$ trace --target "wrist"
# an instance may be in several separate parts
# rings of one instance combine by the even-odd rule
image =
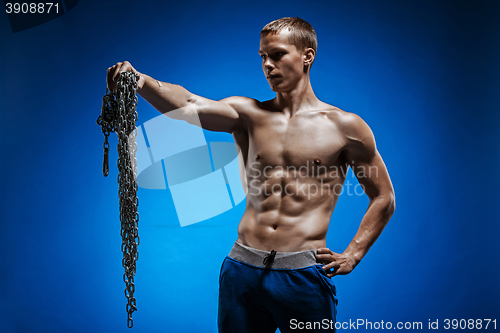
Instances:
[[[153,78],[150,76],[137,72],[136,73],[140,75],[139,76],[139,80],[137,82],[137,88],[138,92],[145,90],[149,91],[150,90],[156,91],[159,94],[163,86],[162,82]]]
[[[144,85],[146,80],[145,81],[145,77],[144,74],[141,73],[136,71],[136,72],[139,76],[139,78],[137,82],[137,89],[140,90],[142,89]]]
[[[351,251],[348,249],[347,248],[345,252],[344,250],[344,254],[350,258],[354,265],[355,266],[362,260],[363,256],[364,255],[360,252],[362,251]]]

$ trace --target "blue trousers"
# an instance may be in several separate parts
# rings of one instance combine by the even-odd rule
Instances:
[[[274,268],[270,265],[252,265],[257,262],[250,260],[253,264],[232,258],[231,254],[224,259],[221,269],[219,281],[219,298],[218,321],[219,333],[274,333],[278,327],[282,333],[295,332],[335,332],[336,308],[337,302],[335,285],[322,268],[321,264],[315,264],[304,267],[288,269],[284,268]],[[280,267],[278,257],[276,266]],[[239,258],[245,259],[245,256]]]

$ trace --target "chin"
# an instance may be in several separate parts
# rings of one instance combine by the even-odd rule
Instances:
[[[294,90],[293,83],[288,82],[288,83],[281,81],[277,83],[273,85],[274,84],[269,83],[270,85],[270,87],[273,92],[278,92],[285,93],[291,91],[293,88]]]
[[[271,90],[274,92],[287,92],[290,90],[279,86],[270,86]]]

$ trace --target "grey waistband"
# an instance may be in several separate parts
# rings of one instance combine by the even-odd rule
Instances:
[[[314,265],[318,264],[316,260],[316,256],[317,250],[315,249],[297,252],[276,252],[274,259],[268,257],[272,253],[270,252],[252,248],[236,242],[233,247],[228,256],[236,260],[241,261],[254,266],[281,269],[295,269]],[[264,259],[268,256],[267,264],[264,264]]]

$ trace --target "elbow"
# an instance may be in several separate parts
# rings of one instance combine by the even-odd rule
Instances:
[[[386,204],[385,211],[386,215],[390,218],[394,213],[395,212],[396,204],[395,194],[394,191],[391,191],[386,197],[385,202],[386,200],[385,206]]]
[[[372,199],[369,205],[369,208],[372,204],[376,204],[380,213],[384,218],[384,219],[388,221],[394,213],[395,211],[396,204],[394,191],[391,191],[387,193],[381,193],[377,196]]]

